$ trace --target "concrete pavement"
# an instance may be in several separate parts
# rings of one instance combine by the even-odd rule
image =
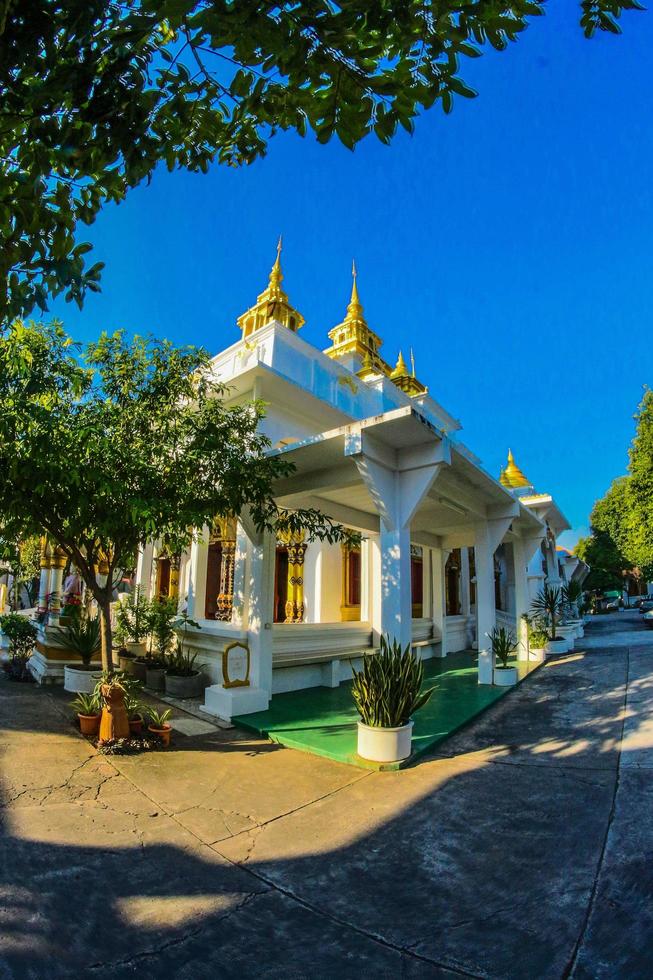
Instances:
[[[173,751],[130,757],[100,757],[71,727],[62,697],[48,690],[0,682],[0,764],[3,834],[0,850],[0,977],[237,977],[241,978],[480,977],[642,977],[651,975],[653,857],[653,630],[646,632],[637,613],[621,613],[596,619],[580,652],[553,660],[475,723],[416,766],[398,773],[368,772],[283,748],[234,730],[178,737]]]

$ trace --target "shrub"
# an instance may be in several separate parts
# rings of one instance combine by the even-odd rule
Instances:
[[[191,654],[180,649],[171,654],[166,658],[167,666],[166,673],[172,676],[177,676],[186,677],[193,676],[201,671],[204,665],[200,663],[196,665],[198,653]]]
[[[61,642],[80,657],[84,666],[89,666],[94,656],[101,648],[101,630],[99,617],[91,618],[84,612],[78,611],[71,617],[71,621],[65,626],[55,628],[56,633]]]
[[[140,587],[136,587],[134,593],[118,604],[116,611],[117,634],[122,643],[126,641],[137,643],[143,642],[151,632],[152,622],[152,609],[154,604],[144,595]]]
[[[400,644],[394,639],[391,645],[388,639],[382,635],[380,643],[380,653],[365,658],[361,672],[353,671],[352,694],[362,721],[366,725],[374,727],[394,728],[407,724],[414,712],[426,705],[434,690],[421,691],[424,673],[423,663],[412,654],[410,644],[402,651]]]
[[[0,616],[0,627],[9,640],[10,646],[10,654],[14,657],[18,657],[27,660],[32,653],[37,633],[37,629],[29,619],[14,612]]]

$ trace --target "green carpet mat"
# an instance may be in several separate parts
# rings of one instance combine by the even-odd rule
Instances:
[[[351,696],[351,682],[342,682],[338,688],[321,687],[273,695],[270,707],[265,711],[234,717],[233,722],[242,728],[259,733],[283,745],[360,767],[382,769],[397,769],[401,764],[380,765],[363,760],[356,753],[358,715]],[[435,658],[425,662],[425,686],[435,688],[429,703],[415,715],[414,723],[411,761],[458,730],[512,689],[481,685],[477,681],[477,660],[475,652],[468,651],[449,655],[443,659]],[[518,662],[520,682],[542,664]]]

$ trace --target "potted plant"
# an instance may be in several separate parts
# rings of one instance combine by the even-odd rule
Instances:
[[[427,703],[433,690],[421,691],[424,671],[422,662],[413,655],[409,643],[403,651],[398,641],[381,636],[379,653],[365,658],[360,672],[353,669],[352,694],[360,716],[358,724],[358,754],[365,759],[377,762],[397,762],[407,759],[410,755],[413,723],[412,715]]]
[[[97,735],[99,729],[101,714],[99,700],[95,692],[89,693],[79,692],[75,700],[69,703],[76,713],[79,722],[80,730],[82,735],[91,736]]]
[[[487,634],[490,639],[494,661],[493,682],[496,686],[514,686],[518,680],[518,668],[509,664],[510,656],[516,651],[517,644],[514,635],[503,626],[494,628],[491,634]]]
[[[131,734],[141,734],[143,730],[145,706],[140,699],[141,685],[137,679],[130,677],[125,677],[120,681],[125,692],[124,697],[124,703],[127,714]]]
[[[11,680],[26,681],[33,680],[28,664],[33,651],[37,633],[37,629],[30,620],[15,612],[0,615],[0,628],[9,641],[9,661],[4,668]]]
[[[146,642],[151,629],[151,621],[152,603],[143,593],[141,587],[136,587],[133,593],[118,603],[116,610],[116,626],[119,634],[122,638],[127,654],[121,652],[121,669],[123,659],[129,672],[129,661],[146,654],[147,648]]]
[[[528,644],[529,660],[537,662],[543,662],[546,658],[546,648],[549,638],[548,633],[544,625],[539,620],[535,620],[528,632]]]
[[[93,693],[101,674],[100,665],[93,665],[92,660],[99,653],[101,645],[100,617],[92,618],[82,607],[75,607],[75,612],[71,616],[66,626],[53,627],[53,632],[66,649],[78,654],[82,664],[66,664],[64,668],[64,689],[74,693]]]
[[[171,730],[171,725],[167,722],[172,712],[171,708],[161,712],[149,706],[147,710],[149,716],[150,722],[148,726],[149,731],[161,739],[164,747],[168,747],[170,742]]]
[[[168,695],[180,698],[191,698],[200,696],[205,688],[202,675],[202,664],[197,664],[198,653],[191,654],[185,647],[189,627],[201,628],[198,623],[192,620],[185,611],[175,624],[175,629],[182,633],[178,649],[167,656],[167,668],[165,674],[165,688]]]
[[[549,638],[546,645],[547,653],[566,653],[569,649],[569,644],[567,640],[559,637],[556,632],[561,613],[564,600],[560,588],[545,585],[532,602],[532,607],[535,612],[543,615],[549,629]]]
[[[130,733],[129,722],[125,702],[128,679],[114,673],[110,675],[103,674],[96,687],[95,692],[102,706],[102,711],[99,732],[99,742],[103,744],[128,737]]]
[[[175,628],[175,621],[177,617],[177,602],[175,598],[160,597],[150,603],[148,618],[149,648],[144,656],[138,656],[133,663],[132,672],[149,687],[155,690],[163,690],[164,686],[163,678],[167,664],[167,652],[173,648],[176,641]]]

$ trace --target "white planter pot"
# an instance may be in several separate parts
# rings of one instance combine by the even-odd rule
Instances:
[[[412,719],[406,725],[394,728],[384,728],[368,726],[358,721],[358,753],[361,757],[370,761],[381,762],[395,762],[407,759],[410,755],[413,724]]]
[[[529,660],[533,662],[545,662],[547,655],[546,648],[531,648],[529,651]]]
[[[70,665],[66,665],[64,669],[64,689],[72,693],[92,693],[97,683],[100,679],[102,675],[100,671],[95,668],[91,670],[80,669]]]
[[[494,686],[512,686],[516,684],[518,680],[518,671],[516,667],[512,667],[504,668],[495,666],[494,671]]]
[[[569,652],[571,648],[567,639],[562,638],[558,638],[555,640],[549,640],[546,645],[546,650],[547,654],[561,654]]]
[[[144,657],[147,652],[147,644],[145,641],[137,642],[130,642],[125,642],[125,648],[131,653],[132,653],[137,657]]]

